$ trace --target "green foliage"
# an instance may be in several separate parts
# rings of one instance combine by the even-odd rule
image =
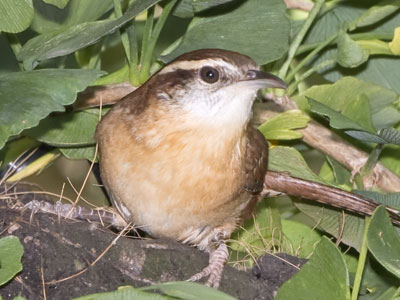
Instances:
[[[97,20],[103,15],[112,9],[112,0],[104,0],[100,1],[94,0],[87,0],[83,1],[79,0],[52,0],[50,1],[35,1],[35,11],[32,24],[32,28],[36,33],[42,34],[57,31],[64,28],[64,29],[83,23]],[[59,6],[63,5],[63,3],[68,2],[65,9],[59,9]],[[52,6],[45,3],[53,4]],[[55,6],[57,2],[58,6]]]
[[[66,7],[70,0],[43,0],[43,2],[54,5],[55,6],[61,9],[65,8]]]
[[[269,157],[269,169],[276,171],[283,172],[287,172],[293,176],[296,177],[325,184],[330,184],[315,174],[308,166],[306,162],[302,156],[298,151],[293,148],[289,147],[285,147],[279,146],[271,149]]]
[[[333,300],[341,300],[350,299],[349,279],[345,262],[340,252],[328,238],[323,237],[314,252],[311,258],[293,278],[287,281],[279,290],[275,300],[289,300],[293,299],[300,300],[318,300],[322,299]],[[314,283],[312,288],[309,287],[310,282]]]
[[[50,117],[42,121],[39,126],[27,131],[27,135],[32,137],[41,142],[51,145],[61,147],[86,146],[94,144],[94,135],[99,116],[94,114],[89,111],[80,111],[72,113],[67,113],[60,116]]]
[[[321,239],[321,234],[317,231],[302,223],[290,220],[282,220],[282,230],[284,235],[290,243],[287,245],[283,245],[286,247],[282,250],[285,252],[292,253],[297,256],[301,258],[308,258],[314,251],[316,246]]]
[[[253,265],[255,257],[258,257],[277,246],[281,245],[282,235],[282,225],[278,208],[270,203],[263,202],[258,205],[254,219],[251,219],[244,223],[241,230],[233,234],[230,246],[232,250],[236,251],[232,256],[231,261],[233,262],[237,261],[240,256],[241,261],[245,261],[247,266]]]
[[[258,128],[264,135],[268,140],[289,140],[301,138],[302,135],[299,131],[292,130],[306,127],[309,121],[309,117],[298,110],[290,110],[269,119]]]
[[[147,287],[141,288],[143,290],[152,290],[156,289],[161,291],[167,295],[175,298],[189,300],[213,299],[218,300],[234,300],[236,299],[222,292],[212,288],[205,286],[201,284],[190,282],[170,282],[168,283],[158,284]]]
[[[65,111],[65,106],[73,103],[76,98],[77,92],[82,91],[98,77],[105,73],[97,70],[80,70],[45,69],[41,70],[0,74],[0,129],[0,148],[2,148],[9,137],[20,134],[24,130],[38,125],[39,121],[55,111],[61,112]],[[35,106],[30,104],[35,102]]]
[[[384,207],[380,206],[373,215],[367,237],[368,244],[368,248],[380,264],[400,279],[400,237],[392,225]]]
[[[160,300],[168,300],[172,298],[161,295],[149,293],[130,287],[122,287],[117,290],[112,292],[104,293],[99,293],[76,298],[73,300],[123,300],[127,299]]]
[[[14,277],[18,273],[22,270],[21,260],[23,253],[23,247],[19,241],[18,237],[12,236],[8,236],[0,239],[0,286],[6,283]]]
[[[95,43],[104,36],[110,34],[131,20],[142,11],[161,0],[147,0],[135,2],[122,17],[112,20],[107,20],[83,23],[49,33],[40,35],[28,41],[22,48],[18,55],[18,59],[22,60],[26,69],[30,70],[36,66],[37,62],[51,58],[67,55]]]
[[[76,300],[117,300],[130,299],[153,300],[166,300],[170,299],[195,300],[209,299],[222,300],[235,300],[235,298],[215,289],[197,283],[187,282],[168,282],[170,283],[158,284],[141,288],[123,287],[113,292],[98,294],[94,294],[73,299]],[[160,291],[165,295],[161,295],[149,292],[150,290],[156,291]]]
[[[23,31],[28,28],[32,21],[34,12],[33,7],[32,0],[23,0],[19,1],[9,0],[4,0],[0,2],[0,11],[8,12],[1,15],[0,22],[0,32],[17,33]]]
[[[289,24],[285,14],[285,7],[281,0],[250,0],[238,5],[237,0],[229,10],[225,9],[223,14],[219,14],[214,16],[195,17],[189,25],[188,30],[179,43],[174,49],[168,49],[168,55],[163,57],[163,61],[168,61],[183,53],[202,48],[219,48],[231,50],[250,55],[259,65],[278,60],[288,48],[288,42]],[[259,30],[262,23],[262,30]]]

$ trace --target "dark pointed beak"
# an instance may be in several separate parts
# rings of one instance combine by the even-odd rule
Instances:
[[[286,89],[287,87],[286,83],[283,80],[276,76],[269,73],[264,72],[257,70],[248,70],[247,72],[245,81],[258,81],[261,83],[259,84],[264,84],[264,88],[277,88]]]

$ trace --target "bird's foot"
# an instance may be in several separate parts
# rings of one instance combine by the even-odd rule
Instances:
[[[207,280],[206,285],[211,287],[218,288],[222,277],[222,273],[224,268],[224,264],[225,264],[228,258],[228,250],[226,245],[224,241],[221,241],[217,248],[210,253],[209,265],[200,272],[192,276],[188,281],[197,281],[203,278],[208,276]]]

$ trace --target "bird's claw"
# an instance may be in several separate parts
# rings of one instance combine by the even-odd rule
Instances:
[[[226,245],[223,241],[216,249],[210,253],[209,265],[200,272],[194,275],[186,281],[197,281],[203,278],[208,276],[206,283],[206,285],[214,288],[218,288],[220,284],[222,277],[222,273],[224,268],[224,264],[225,264],[228,258],[228,250]]]

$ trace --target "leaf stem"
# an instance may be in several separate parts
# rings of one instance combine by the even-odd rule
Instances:
[[[333,35],[324,42],[321,43],[303,59],[289,74],[286,79],[286,82],[289,83],[291,83],[290,82],[298,71],[305,65],[321,50],[330,44],[331,44],[332,41],[336,39],[338,34],[337,33]]]
[[[361,33],[349,34],[352,40],[376,40],[374,39],[383,40],[389,40],[389,41],[393,39],[393,34],[381,33],[373,33],[367,32],[365,33]],[[298,51],[297,49],[296,55],[300,55],[304,53],[308,52],[319,46],[321,42],[316,42],[318,43],[312,43],[304,45],[299,46]],[[333,44],[332,40],[330,44]]]
[[[142,80],[144,76],[143,73],[143,66],[145,63],[145,58],[146,60],[148,55],[145,54],[148,52],[149,45],[148,47],[149,41],[150,41],[154,23],[154,15],[155,7],[153,6],[147,10],[147,14],[144,31],[142,39],[142,44],[140,56],[140,62],[139,66],[140,68],[139,81],[141,82],[145,82]]]
[[[377,144],[368,157],[368,159],[364,166],[362,168],[360,172],[361,177],[363,178],[370,175],[375,167],[379,159],[381,153],[383,149],[384,144]]]
[[[327,60],[322,62],[316,66],[313,67],[308,70],[298,78],[296,80],[294,83],[290,84],[287,90],[287,94],[292,95],[297,89],[299,83],[304,80],[310,76],[314,73],[319,71],[320,70],[329,66],[332,65],[336,64],[336,60]]]
[[[121,40],[128,62],[130,61],[130,51],[129,42],[128,38],[127,33],[120,30]],[[114,11],[115,13],[116,18],[120,18],[123,14],[120,0],[113,0]]]
[[[107,37],[105,39],[91,46],[90,47],[90,52],[91,56],[88,63],[88,69],[95,69],[97,66],[100,60],[100,53],[104,42]]]
[[[139,86],[140,82],[139,81],[139,75],[138,52],[138,46],[134,23],[135,22],[131,21],[125,26],[125,31],[120,30],[121,37],[121,41],[123,45],[128,64],[129,64],[129,75],[130,83],[135,86]],[[120,0],[113,0],[115,14],[117,18],[121,17],[123,14]]]
[[[364,228],[363,239],[362,243],[356,272],[352,291],[352,295],[351,300],[357,300],[360,287],[365,264],[368,251],[367,244],[367,235],[370,223],[371,218],[369,217],[365,217],[365,223]]]
[[[20,51],[22,47],[20,42],[18,38],[15,34],[7,33],[6,32],[6,37],[14,54],[17,61],[18,61],[17,56]],[[18,63],[19,67],[21,71],[24,71],[23,63],[19,62]]]
[[[142,49],[141,57],[141,61],[140,80],[142,83],[146,81],[150,73],[150,69],[154,50],[155,46],[166,20],[173,8],[177,1],[178,0],[171,0],[165,5],[161,14],[155,26],[153,31],[148,38],[146,45]],[[154,15],[154,9],[153,12]]]
[[[138,86],[140,85],[139,74],[139,61],[138,44],[137,37],[133,21],[131,21],[128,26],[127,29],[128,39],[130,42],[130,62],[129,75],[130,81],[133,86]]]
[[[292,61],[297,51],[297,50],[308,31],[314,20],[318,14],[322,7],[325,2],[325,0],[317,0],[314,5],[302,27],[296,36],[291,44],[288,52],[288,56],[286,60],[281,67],[277,75],[281,78],[285,78],[290,64]]]

